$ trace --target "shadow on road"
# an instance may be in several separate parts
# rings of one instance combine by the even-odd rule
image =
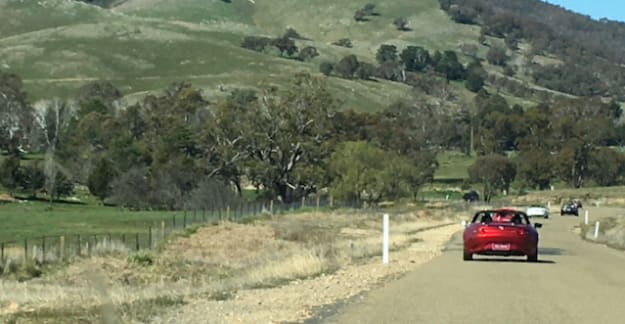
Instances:
[[[524,259],[513,259],[493,258],[489,258],[485,259],[474,259],[469,262],[488,262],[507,263],[505,262],[512,263],[521,263],[542,264],[555,264],[556,262],[552,260],[543,260],[539,259],[538,261],[533,262],[529,262]]]
[[[539,255],[562,255],[565,251],[565,250],[558,248],[552,248],[546,247],[548,248],[539,247]]]

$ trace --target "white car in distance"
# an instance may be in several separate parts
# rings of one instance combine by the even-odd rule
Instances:
[[[549,210],[547,207],[540,205],[532,205],[527,208],[526,213],[528,217],[541,217],[546,219],[549,218]]]

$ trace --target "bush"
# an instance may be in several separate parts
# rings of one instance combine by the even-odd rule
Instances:
[[[326,61],[320,64],[320,72],[325,75],[327,76],[331,75],[334,69],[334,64],[330,62]]]
[[[348,48],[352,48],[353,46],[353,45],[350,39],[346,38],[342,38],[332,43],[332,45],[344,47]]]
[[[127,260],[129,262],[127,263],[136,264],[142,266],[149,266],[154,264],[154,259],[152,255],[148,253],[144,252],[138,252],[129,256]]]
[[[262,52],[267,46],[272,44],[272,39],[267,37],[257,36],[246,36],[243,40],[241,44],[241,47],[252,50],[260,52]]]

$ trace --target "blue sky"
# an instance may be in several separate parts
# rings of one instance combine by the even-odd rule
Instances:
[[[559,5],[573,11],[586,15],[588,15],[595,19],[607,18],[611,20],[615,20],[625,22],[625,0],[546,0],[546,2]]]

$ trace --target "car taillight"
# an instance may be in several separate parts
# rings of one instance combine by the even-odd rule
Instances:
[[[521,235],[522,236],[527,234],[527,231],[523,229],[519,229],[521,230],[517,230],[518,235]]]

